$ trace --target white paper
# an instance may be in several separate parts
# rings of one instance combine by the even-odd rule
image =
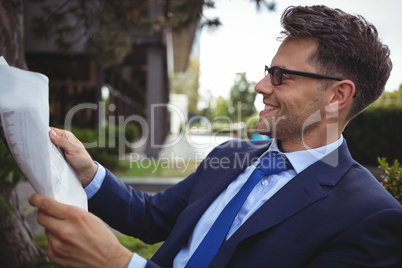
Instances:
[[[8,64],[2,55],[1,57],[0,55],[0,65],[8,65]]]
[[[71,205],[77,206],[87,210],[87,199],[86,194],[75,172],[65,160],[58,148],[51,142],[48,135],[49,127],[48,78],[44,75],[37,73],[31,72],[8,66],[3,57],[0,57],[0,110],[1,122],[9,148],[16,162],[36,192],[53,198],[60,202]]]

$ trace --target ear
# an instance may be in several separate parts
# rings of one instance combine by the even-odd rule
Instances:
[[[338,113],[342,110],[349,106],[355,94],[355,84],[350,80],[343,80],[339,82],[338,82],[331,87],[329,92],[330,96],[330,100],[328,105],[326,106],[325,110],[327,114],[327,117]]]

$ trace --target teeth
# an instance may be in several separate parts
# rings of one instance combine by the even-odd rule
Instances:
[[[266,105],[265,106],[265,110],[275,110],[276,108],[274,106]]]

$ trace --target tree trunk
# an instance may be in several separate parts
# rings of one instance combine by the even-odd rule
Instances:
[[[17,67],[23,69],[27,69],[25,58],[24,39],[23,11],[23,7],[22,0],[0,0],[0,56],[4,56],[7,61],[9,65]]]
[[[15,213],[7,216],[0,214],[0,267],[10,268],[19,267],[25,267],[32,266],[42,255],[41,251],[36,247],[33,241],[32,236],[22,215],[19,209],[17,194],[14,183],[0,183],[0,196],[3,196],[15,210]],[[22,0],[0,0],[0,55],[4,56],[10,66],[18,67],[23,69],[27,69],[25,58],[24,43],[23,12],[23,7]]]
[[[15,187],[11,184],[3,184],[0,185],[0,194],[4,196],[15,210],[16,212],[6,217],[7,218],[0,217],[0,267],[8,268],[21,267],[34,267],[35,263],[39,263],[43,257],[43,253],[37,248],[33,242],[32,236],[24,218],[19,209],[17,193],[16,194]]]

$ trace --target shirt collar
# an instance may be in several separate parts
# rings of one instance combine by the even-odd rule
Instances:
[[[284,153],[279,150],[276,139],[273,140],[270,146],[267,151],[268,152],[273,151],[278,152],[278,156],[284,155],[289,161],[292,165],[297,174],[301,172],[308,167],[324,157],[336,149],[342,144],[344,139],[342,134],[339,139],[334,142],[321,147],[299,151],[292,152],[288,153]]]

